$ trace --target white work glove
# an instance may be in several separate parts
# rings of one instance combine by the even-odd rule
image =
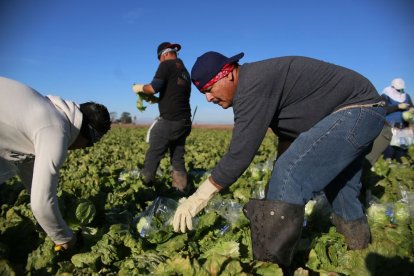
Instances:
[[[218,191],[218,190],[211,182],[208,177],[200,186],[196,191],[196,192],[186,199],[181,202],[178,207],[175,213],[173,221],[173,227],[175,232],[182,231],[180,232],[185,233],[187,228],[192,231],[192,218],[197,214],[204,208],[205,208],[208,202]]]
[[[132,88],[133,92],[137,94],[140,93],[144,92],[143,88],[144,86],[144,84],[133,84]]]
[[[404,110],[408,109],[409,105],[410,104],[404,103],[400,103],[399,105],[398,103],[398,108]]]

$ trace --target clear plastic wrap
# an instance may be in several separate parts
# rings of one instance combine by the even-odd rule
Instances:
[[[143,238],[147,240],[152,243],[160,243],[164,242],[170,238],[174,234],[172,226],[172,220],[174,216],[176,210],[178,206],[178,202],[172,199],[163,197],[157,197],[146,209],[134,218],[134,225],[136,225],[136,229],[138,234]]]

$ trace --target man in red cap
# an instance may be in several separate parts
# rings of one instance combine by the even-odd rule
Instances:
[[[192,227],[192,218],[205,207],[210,199],[220,190],[228,187],[240,177],[252,161],[269,127],[279,137],[278,155],[264,200],[251,199],[243,209],[250,221],[253,255],[256,260],[275,262],[282,266],[289,266],[292,260],[295,247],[300,238],[304,217],[304,206],[314,194],[324,191],[333,209],[332,221],[339,232],[343,234],[350,249],[359,249],[367,247],[370,240],[370,230],[358,197],[361,186],[360,181],[363,159],[384,126],[385,112],[381,99],[371,82],[361,75],[349,69],[311,58],[295,56],[275,58],[241,65],[237,64],[243,53],[229,58],[217,52],[207,52],[198,58],[191,71],[192,81],[208,101],[219,105],[223,108],[233,107],[235,122],[231,141],[228,151],[218,163],[207,180],[200,185],[195,193],[179,204],[173,222],[174,230],[184,232]]]
[[[173,187],[182,192],[184,192],[187,185],[187,174],[184,161],[185,147],[185,142],[187,137],[191,131],[191,112],[190,103],[191,83],[189,73],[181,59],[177,58],[177,54],[181,47],[180,45],[167,42],[162,42],[157,49],[157,55],[159,62],[159,66],[151,83],[147,84],[133,84],[133,92],[143,95],[151,102],[158,102],[160,115],[151,127],[149,138],[149,148],[146,155],[142,172],[143,179],[145,183],[153,183],[157,168],[166,151],[169,150],[170,154],[172,169]],[[153,95],[159,92],[159,98]]]

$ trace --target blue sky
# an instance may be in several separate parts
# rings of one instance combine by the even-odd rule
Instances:
[[[158,65],[156,49],[160,42],[167,41],[180,43],[182,47],[180,54],[189,71],[198,56],[211,49],[229,56],[242,52],[246,53],[241,63],[288,55],[300,55],[313,57],[354,69],[369,78],[380,93],[396,77],[402,77],[406,82],[407,92],[414,97],[414,4],[409,0],[301,0],[279,1],[275,0],[251,1],[238,0],[182,1],[82,0],[0,0],[0,75],[15,79],[31,86],[43,94],[53,94],[79,103],[91,100],[105,104],[109,110],[117,113],[128,112],[137,118],[138,123],[151,122],[159,113],[156,105],[149,106],[142,114],[135,108],[136,96],[130,91],[133,83],[150,83]],[[192,109],[198,107],[194,123],[233,123],[233,112],[207,102],[193,85],[191,100]]]

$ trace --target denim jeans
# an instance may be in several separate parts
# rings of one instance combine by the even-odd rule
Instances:
[[[187,137],[191,131],[191,119],[186,120],[172,121],[159,118],[151,130],[149,138],[149,147],[146,153],[144,164],[143,174],[147,182],[149,182],[154,180],[157,169],[161,160],[166,152],[169,151],[170,155],[170,160],[173,170],[178,171],[186,171],[184,159],[185,149],[185,142]]]
[[[354,220],[363,216],[363,210],[358,198],[361,187],[360,179],[362,171],[362,166],[365,155],[371,150],[372,143],[384,126],[385,118],[385,110],[380,107],[357,107],[335,112],[324,118],[309,130],[299,135],[286,151],[277,159],[270,180],[266,200],[278,200],[290,203],[304,205],[317,193],[324,191],[335,213],[346,220]]]

